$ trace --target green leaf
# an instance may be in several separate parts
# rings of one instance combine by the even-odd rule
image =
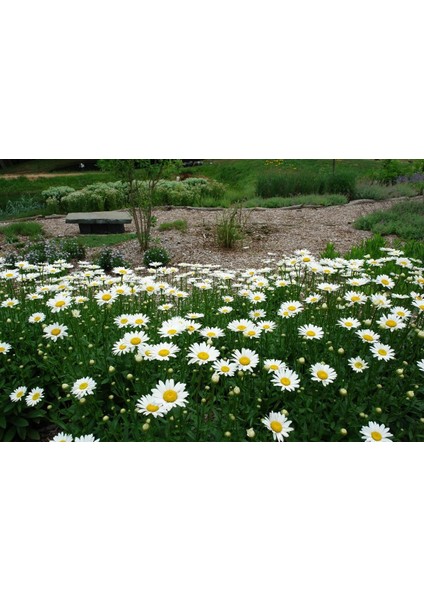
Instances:
[[[29,425],[29,421],[26,419],[22,417],[13,417],[9,420],[17,427],[25,427]]]
[[[16,428],[12,426],[8,429],[6,431],[3,437],[2,441],[5,442],[9,442],[13,440],[15,438],[16,434]]]

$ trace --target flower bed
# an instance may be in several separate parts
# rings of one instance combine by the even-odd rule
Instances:
[[[262,268],[232,272],[213,265],[181,264],[177,267],[127,268],[117,266],[109,276],[99,266],[80,261],[76,267],[60,259],[52,264],[0,264],[0,376],[3,383],[0,401],[0,435],[2,440],[38,439],[44,426],[54,424],[59,432],[54,441],[361,441],[422,441],[424,437],[424,279],[422,263],[387,247],[383,259],[317,259],[304,249],[277,261],[268,259]]]

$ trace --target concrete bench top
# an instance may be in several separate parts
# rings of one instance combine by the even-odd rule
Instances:
[[[66,218],[66,223],[71,223],[102,224],[118,224],[131,223],[132,219],[131,215],[126,211],[101,211],[97,212],[75,213],[69,213]]]

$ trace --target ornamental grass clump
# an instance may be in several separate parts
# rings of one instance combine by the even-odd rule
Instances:
[[[120,264],[106,272],[98,262],[81,261],[76,265],[63,259],[38,263],[22,260],[10,265],[0,259],[0,440],[103,441],[349,441],[382,442],[424,441],[424,267],[422,261],[401,251],[380,245],[378,258],[368,254],[353,258],[317,258],[305,249],[274,259],[265,260],[262,267],[240,270],[188,263],[170,267],[155,263],[135,268]]]

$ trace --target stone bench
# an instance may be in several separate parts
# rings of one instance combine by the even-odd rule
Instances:
[[[124,224],[131,223],[132,219],[131,215],[126,211],[100,211],[98,212],[74,213],[69,213],[66,218],[66,223],[74,223],[79,225],[79,230],[81,234],[98,234],[121,233],[125,232]]]

